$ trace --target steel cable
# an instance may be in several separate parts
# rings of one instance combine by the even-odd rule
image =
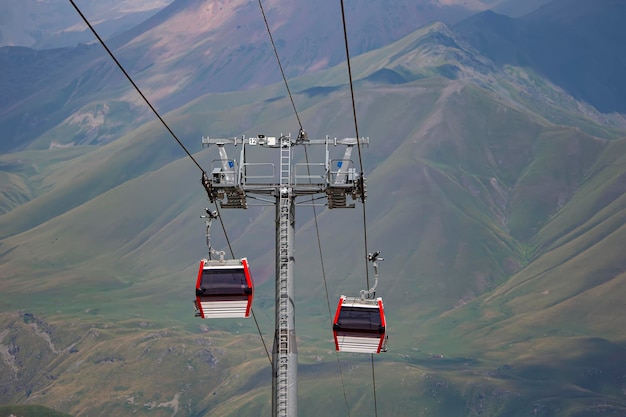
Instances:
[[[351,96],[353,115],[354,124],[356,136],[359,161],[362,179],[364,182],[364,173],[360,143],[359,138],[359,133],[355,100],[353,79],[350,58],[348,37],[345,12],[344,1],[340,0],[346,55]],[[364,232],[365,259],[366,273],[366,281],[367,289],[370,289],[369,279],[368,256],[368,249],[367,226],[366,216],[365,195],[361,195],[362,203],[363,228]],[[374,402],[374,406],[375,416],[378,417],[377,397],[374,364],[374,357],[372,353],[371,358],[371,362]]]
[[[73,0],[68,0],[72,5],[88,27],[112,59],[138,93],[160,121],[166,129],[188,156],[200,170],[204,176],[206,176],[206,172],[188,150],[169,126],[149,100],[143,93],[139,87],[121,64],[107,45],[97,32],[83,13]],[[272,360],[262,334],[257,320],[253,310],[251,309],[252,314],[260,337],[269,360],[271,366]],[[234,259],[234,253],[219,211],[217,203],[216,206],[221,225],[232,256]]]

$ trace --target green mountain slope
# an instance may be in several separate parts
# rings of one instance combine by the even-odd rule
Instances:
[[[368,251],[383,250],[378,294],[384,297],[390,332],[390,351],[375,358],[378,411],[383,415],[405,416],[424,415],[613,415],[626,407],[621,388],[625,353],[619,313],[626,267],[620,252],[624,238],[624,131],[601,121],[602,115],[526,69],[501,69],[469,47],[445,25],[438,24],[420,30],[387,47],[356,57],[353,62],[360,131],[372,139],[362,153],[368,184],[367,217]],[[271,384],[267,355],[252,320],[201,321],[193,317],[191,301],[198,260],[205,255],[203,211],[208,205],[197,168],[154,121],[104,145],[38,150],[2,155],[4,176],[9,179],[0,222],[0,321],[0,401],[4,403],[38,403],[77,415],[269,415]],[[362,209],[351,210],[316,209],[326,280],[322,278],[315,223],[311,207],[298,207],[296,242],[300,415],[317,415],[321,403],[329,416],[343,416],[346,397],[350,414],[371,414],[373,406],[370,357],[334,354],[329,313],[340,294],[355,295],[366,286]],[[282,84],[257,90],[203,96],[165,116],[207,171],[218,156],[215,148],[200,150],[200,136],[271,135],[298,127]],[[257,286],[254,309],[266,343],[270,343],[273,323],[274,213],[272,206],[255,206],[246,211],[222,210],[222,218],[236,256],[248,256]],[[352,111],[344,66],[297,78],[290,84],[303,123],[311,137],[353,136]],[[229,247],[218,226],[211,232],[214,247]],[[279,155],[259,149],[249,155],[270,161]],[[293,149],[296,161],[304,161],[303,149]],[[336,364],[342,365],[343,384]]]

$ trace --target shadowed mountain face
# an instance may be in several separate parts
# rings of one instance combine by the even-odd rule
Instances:
[[[352,58],[359,131],[370,138],[370,145],[362,149],[363,170],[367,178],[366,226],[369,251],[383,251],[377,295],[384,296],[391,350],[375,358],[378,414],[405,417],[419,415],[565,416],[614,415],[626,409],[622,389],[626,360],[623,337],[626,223],[626,132],[619,117],[603,114],[527,68],[496,65],[443,23],[426,26],[382,48]],[[106,84],[116,69],[99,56],[100,70],[58,71],[65,96],[48,95],[44,113],[34,87],[9,106],[15,114],[56,115],[25,150],[0,154],[0,403],[42,404],[73,415],[220,416],[269,416],[272,371],[254,322],[241,320],[201,320],[193,317],[192,300],[199,259],[206,256],[204,210],[208,205],[198,169],[165,130],[126,90]],[[296,208],[295,274],[299,362],[300,415],[347,415],[369,415],[373,413],[371,359],[357,355],[340,356],[344,380],[339,378],[329,315],[340,295],[355,295],[366,287],[363,210],[317,208],[315,214],[304,199]],[[169,100],[166,83],[149,91],[175,108],[163,118],[208,173],[220,157],[216,149],[200,147],[200,136],[273,135],[297,129],[293,108],[282,83],[242,91],[203,94],[179,107]],[[252,204],[248,210],[220,210],[228,237],[214,221],[212,246],[249,259],[255,283],[254,315],[269,346],[273,335],[275,207]],[[344,64],[290,78],[290,86],[301,121],[310,138],[354,136],[351,95]],[[173,70],[179,50],[173,25],[162,45],[149,43],[146,30],[118,48],[125,55],[143,41],[147,56],[159,47]],[[294,162],[319,162],[324,150],[295,146]],[[279,163],[275,151],[247,147],[249,162]],[[163,11],[174,20],[186,4],[202,16],[202,3],[178,2]],[[195,52],[207,51],[203,33],[191,30],[179,37],[200,42]],[[46,68],[33,65],[31,51],[22,49],[24,65],[44,77]],[[223,18],[235,3],[213,4]],[[161,80],[177,80],[165,64]],[[78,59],[64,49],[58,61]],[[228,148],[229,157],[238,158],[240,149]],[[343,152],[331,147],[331,157],[341,157]],[[161,15],[154,28],[169,22]]]
[[[600,2],[590,2],[582,0],[556,0],[534,12],[520,18],[512,18],[489,12],[481,13],[454,26],[476,49],[500,65],[512,65],[532,68],[579,99],[587,102],[605,113],[626,111],[626,82],[623,76],[623,70],[626,66],[626,57],[616,52],[626,41],[626,30],[621,19],[626,13],[626,4],[618,0],[608,0]]]

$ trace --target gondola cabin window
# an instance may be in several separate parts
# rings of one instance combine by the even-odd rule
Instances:
[[[252,289],[248,284],[245,272],[243,268],[234,269],[228,268],[221,269],[219,268],[207,268],[202,270],[200,289],[201,293],[208,296],[213,295],[243,295],[251,293]]]
[[[380,313],[377,309],[350,307],[343,306],[341,309],[337,322],[337,327],[340,329],[347,329],[357,331],[375,332],[376,333],[384,332],[384,328],[382,324]]]

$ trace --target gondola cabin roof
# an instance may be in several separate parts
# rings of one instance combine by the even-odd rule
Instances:
[[[202,318],[247,318],[250,314],[254,291],[247,258],[228,260],[211,260],[203,259],[200,263],[196,284],[196,298],[195,303],[197,311],[196,315]]]
[[[386,350],[386,324],[383,305],[382,298],[372,299],[365,299],[358,297],[347,297],[342,295],[339,301],[333,324],[333,331],[336,350],[342,352],[371,353],[379,353]]]

